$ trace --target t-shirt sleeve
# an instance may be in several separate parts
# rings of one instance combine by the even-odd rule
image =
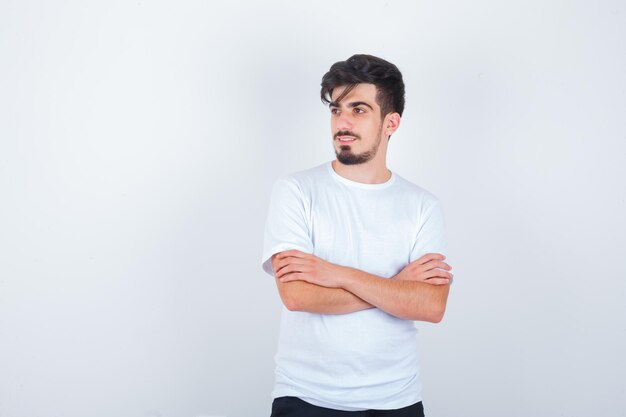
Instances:
[[[410,263],[428,253],[440,253],[447,256],[447,246],[445,226],[443,212],[441,203],[436,199],[429,207],[425,209],[422,219],[410,256]]]
[[[268,213],[265,225],[262,261],[262,269],[274,277],[274,273],[271,261],[272,255],[286,250],[295,249],[308,253],[314,253],[305,201],[302,192],[297,184],[293,181],[281,178],[274,184],[271,195]]]

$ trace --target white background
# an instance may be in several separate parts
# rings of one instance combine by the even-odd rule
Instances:
[[[319,99],[319,81],[330,65],[355,53],[372,53],[396,63],[403,73],[407,88],[407,104],[401,127],[390,143],[389,168],[431,191],[443,201],[456,280],[444,323],[420,326],[427,416],[626,416],[626,260],[626,6],[623,1],[483,1],[153,2],[36,2],[3,0],[0,4],[0,417],[189,417],[215,415],[249,417],[269,415],[280,304],[272,279],[260,267],[263,228],[271,186],[276,177],[333,159],[328,112]]]

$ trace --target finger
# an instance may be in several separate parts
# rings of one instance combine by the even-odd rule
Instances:
[[[439,261],[431,261],[421,265],[416,265],[415,270],[419,274],[423,274],[428,271],[435,270],[439,270],[450,271],[451,269],[450,265],[447,264]]]
[[[421,282],[431,279],[435,278],[452,279],[453,275],[446,271],[439,269],[432,269],[424,271],[424,270],[408,274],[398,275],[397,279],[408,281]]]
[[[440,278],[451,279],[453,275],[449,272],[443,270],[437,269],[433,269],[423,273],[422,277],[425,279]]]
[[[290,249],[292,250],[288,250],[280,252],[277,257],[281,259],[283,258],[290,257],[304,258],[310,254],[294,249]]]
[[[300,272],[299,270],[290,265],[287,265],[276,272],[275,277],[278,279],[280,279],[287,275],[291,273],[295,273]]]
[[[285,268],[291,266],[291,271],[307,272],[311,270],[314,266],[314,262],[310,259],[289,257],[278,262],[276,270],[281,272]]]
[[[442,261],[436,260],[432,260],[423,264],[422,264],[425,269],[423,270],[427,270],[437,268],[450,271],[453,268],[447,263]]]
[[[301,258],[288,257],[277,262],[275,269],[276,269],[276,272],[280,271],[287,266],[292,265],[302,267],[309,266],[311,262],[309,260]]]
[[[306,265],[293,264],[289,264],[277,271],[276,276],[278,278],[291,273],[299,273],[308,272],[308,269]]]
[[[425,281],[424,282],[429,284],[436,285],[445,285],[450,283],[450,280],[445,278],[432,278]]]
[[[423,264],[432,260],[444,260],[445,256],[441,254],[437,253],[427,253],[415,261],[419,264]]]
[[[305,281],[304,276],[305,278],[305,274],[301,273],[291,273],[286,275],[285,275],[278,279],[281,283],[285,283],[295,281]]]

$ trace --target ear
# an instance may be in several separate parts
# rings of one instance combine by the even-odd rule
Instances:
[[[398,112],[394,112],[388,114],[385,118],[384,123],[385,135],[388,137],[392,135],[398,128],[400,124],[401,118]]]

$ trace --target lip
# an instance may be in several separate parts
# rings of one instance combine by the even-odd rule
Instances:
[[[354,142],[356,139],[355,137],[349,136],[339,136],[337,138],[340,143],[347,144]]]

